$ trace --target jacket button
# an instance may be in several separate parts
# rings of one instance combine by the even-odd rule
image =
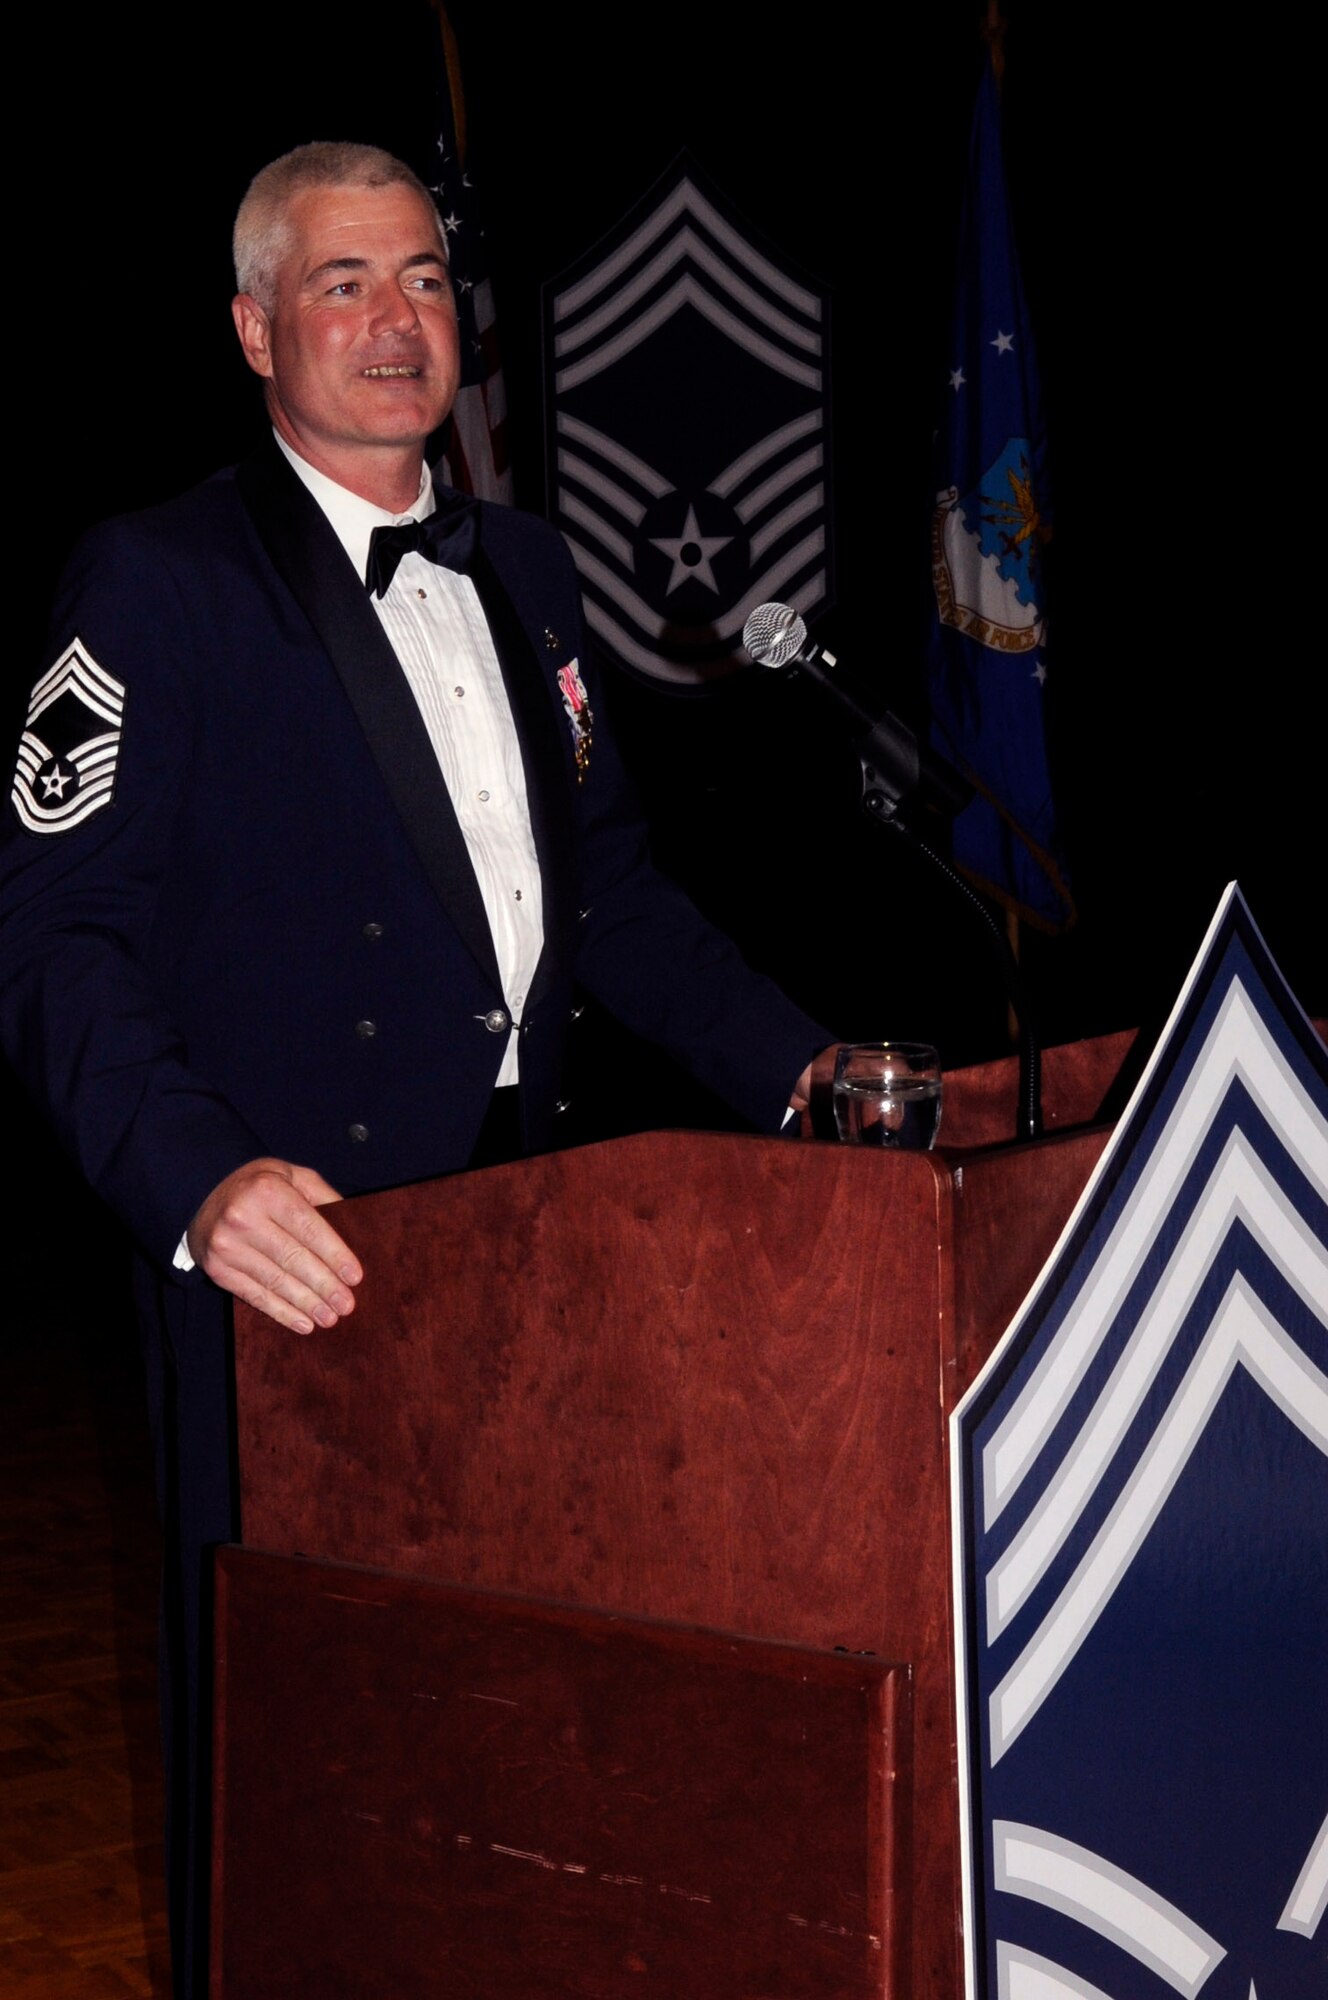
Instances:
[[[569,1015],[569,1019],[573,1022],[580,1020],[585,1012],[585,1003],[579,1003],[572,1006]]]
[[[555,1101],[553,1108],[554,1114],[560,1114],[566,1112],[570,1107],[570,1100],[560,1099]]]
[[[359,1122],[351,1124],[348,1128],[348,1136],[352,1142],[361,1143],[367,1141],[369,1135],[368,1128]]]
[[[506,1010],[500,1007],[495,1007],[481,1017],[487,1030],[492,1033],[501,1033],[507,1031],[511,1025],[510,1018]]]
[[[362,934],[364,938],[371,941],[381,938],[385,929],[382,924],[371,920],[363,926]]]
[[[377,1034],[377,1024],[371,1019],[362,1019],[355,1024],[355,1033],[362,1039],[369,1039]]]
[[[591,907],[578,909],[578,921],[582,922],[586,921],[591,913]]]

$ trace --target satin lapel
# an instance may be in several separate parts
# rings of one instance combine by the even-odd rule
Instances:
[[[567,737],[554,702],[549,677],[497,571],[480,544],[470,572],[487,619],[506,687],[523,761],[531,826],[541,872],[544,936],[544,949],[531,988],[530,1001],[538,1001],[559,966],[570,959],[569,940],[575,929],[576,868]]]
[[[316,502],[274,446],[236,471],[238,489],[270,558],[307,617],[333,663],[400,818],[434,888],[467,948],[501,991],[493,942],[480,890],[456,814],[415,699],[366,592]]]

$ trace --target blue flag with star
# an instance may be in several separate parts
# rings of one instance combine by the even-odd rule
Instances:
[[[1045,441],[1036,361],[1008,209],[996,80],[988,63],[977,97],[962,218],[951,347],[937,436],[937,486],[931,522],[932,609],[928,669],[931,741],[974,782],[977,794],[954,824],[954,859],[964,872],[1022,918],[1044,928],[1063,928],[1075,915],[1059,857],[1044,734],[1043,691],[1047,676],[1042,554],[1051,533]]]

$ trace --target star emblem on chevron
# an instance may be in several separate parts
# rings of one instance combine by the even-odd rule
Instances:
[[[694,502],[689,502],[681,533],[675,537],[655,536],[650,538],[651,546],[661,551],[669,560],[671,565],[665,594],[671,595],[687,581],[694,581],[717,596],[719,587],[714,574],[713,559],[735,539],[732,535],[702,535]]]
[[[1081,2000],[1178,1994],[1213,2000],[1307,2000],[1326,1991],[1322,1930],[1328,1891],[1328,1056],[1282,979],[1237,888],[1228,889],[1160,1042],[1036,1289],[952,1419],[960,1756],[967,1773],[964,1832],[970,1992],[999,2000]]]

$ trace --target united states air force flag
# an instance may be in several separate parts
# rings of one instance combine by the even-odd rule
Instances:
[[[1054,929],[1071,919],[1073,908],[1059,859],[1044,732],[1043,689],[1047,676],[1042,553],[1050,534],[1050,505],[1039,381],[1006,196],[997,89],[989,64],[977,98],[960,235],[954,315],[937,431],[937,475],[931,527],[932,613],[928,665],[931,734],[936,747],[974,781],[978,793],[954,824],[954,857],[961,867],[1022,917]]]
[[[806,617],[826,609],[832,601],[827,408],[827,296],[768,246],[757,243],[721,194],[685,155],[610,235],[545,293],[551,514],[569,542],[580,575],[588,622],[603,652],[630,671],[677,685],[698,684],[748,662],[739,644],[745,618],[761,601],[790,599]]]
[[[1283,984],[1237,890],[1230,890],[1132,1101],[1031,1297],[952,1421],[961,1788],[970,1991],[993,2000],[1169,2000],[1323,2000],[1328,1988],[1328,1064],[1323,1046]]]

